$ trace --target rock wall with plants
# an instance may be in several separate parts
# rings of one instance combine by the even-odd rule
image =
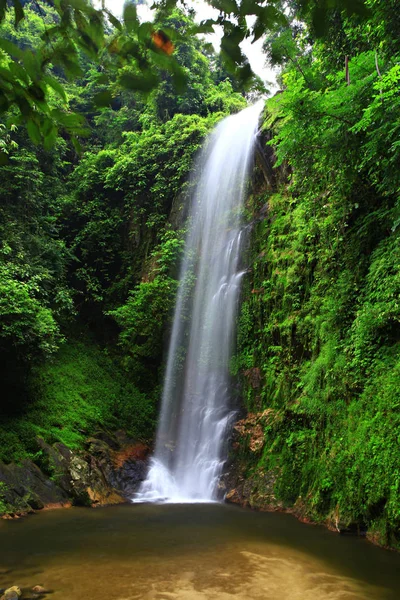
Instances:
[[[399,447],[400,357],[400,257],[399,146],[400,98],[399,38],[393,35],[394,2],[369,2],[372,12],[368,26],[338,14],[332,22],[330,42],[309,44],[312,29],[296,25],[289,39],[286,32],[268,41],[268,51],[286,64],[282,77],[282,91],[269,101],[263,125],[275,153],[274,170],[282,181],[256,189],[248,208],[254,220],[249,256],[249,273],[245,282],[239,325],[237,353],[232,363],[232,371],[241,375],[247,416],[236,425],[236,456],[241,466],[241,483],[230,492],[232,500],[243,498],[253,506],[273,505],[290,508],[309,518],[328,522],[339,531],[350,526],[368,531],[368,535],[380,543],[398,548],[400,540],[400,451]]]

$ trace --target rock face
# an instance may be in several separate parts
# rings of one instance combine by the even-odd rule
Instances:
[[[50,445],[38,438],[46,466],[45,472],[30,460],[25,460],[19,465],[14,464],[6,465],[0,461],[0,516],[14,516],[45,508],[74,505],[98,506],[121,503],[131,498],[145,476],[149,448],[142,443],[129,439],[122,431],[111,435],[102,431],[95,437],[89,438],[83,451],[73,451],[60,443]]]
[[[225,498],[227,502],[262,510],[282,510],[282,506],[273,493],[277,474],[272,472],[263,470],[258,467],[254,467],[250,470],[249,465],[257,463],[259,456],[264,448],[264,429],[265,425],[277,418],[273,410],[269,409],[262,412],[249,414],[235,423],[233,427],[231,443],[231,458],[227,465],[225,473],[221,481],[220,486],[225,494]]]

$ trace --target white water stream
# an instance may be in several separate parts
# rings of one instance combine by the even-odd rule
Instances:
[[[243,273],[238,269],[242,241],[241,216],[258,123],[263,103],[259,103],[225,119],[218,125],[201,155],[197,166],[200,176],[192,200],[189,228],[180,275],[180,282],[169,349],[155,453],[146,479],[142,484],[135,501],[206,502],[219,500],[218,484],[225,459],[226,433],[233,416],[229,394],[230,381],[229,364],[235,327],[240,283]]]

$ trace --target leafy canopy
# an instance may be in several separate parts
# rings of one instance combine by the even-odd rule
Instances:
[[[54,0],[51,11],[39,1],[30,3],[38,18],[37,26],[42,29],[41,42],[34,52],[16,43],[15,34],[10,31],[11,7],[13,8],[13,22],[18,32],[27,14],[21,0],[0,0],[0,22],[8,23],[0,38],[0,114],[14,108],[18,119],[28,123],[30,137],[38,144],[43,137],[49,147],[54,143],[59,129],[69,132],[78,148],[77,138],[87,133],[83,116],[69,109],[64,80],[78,79],[83,75],[82,60],[90,60],[99,70],[98,82],[106,87],[93,99],[98,106],[110,106],[117,90],[122,88],[147,94],[158,86],[165,72],[171,73],[176,90],[182,90],[187,84],[187,76],[174,55],[174,50],[183,39],[199,34],[212,33],[217,25],[222,27],[221,55],[227,69],[246,87],[256,78],[240,48],[241,41],[250,36],[254,42],[268,31],[287,26],[286,3],[281,0],[242,0],[210,0],[209,4],[219,11],[219,17],[191,25],[183,34],[172,25],[161,30],[158,24],[176,8],[179,0],[163,0],[155,5],[155,18],[153,22],[140,22],[135,2],[126,2],[122,19],[117,19],[105,6],[104,1],[98,9],[88,0]],[[365,12],[365,3],[361,0],[300,0],[294,3],[300,19],[305,13],[311,18],[317,35],[323,35],[328,14],[335,9],[344,10],[348,15]],[[248,16],[255,21],[250,27],[247,23]],[[63,78],[55,77],[56,72],[61,73]]]

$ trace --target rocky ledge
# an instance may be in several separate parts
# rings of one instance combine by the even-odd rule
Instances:
[[[150,448],[144,444],[128,438],[122,431],[112,434],[103,432],[87,439],[84,451],[74,451],[59,442],[51,446],[41,439],[37,440],[41,450],[41,467],[27,459],[18,464],[5,464],[0,461],[0,516],[11,518],[46,508],[66,507],[71,505],[98,506],[122,503],[133,497],[145,475]]]

